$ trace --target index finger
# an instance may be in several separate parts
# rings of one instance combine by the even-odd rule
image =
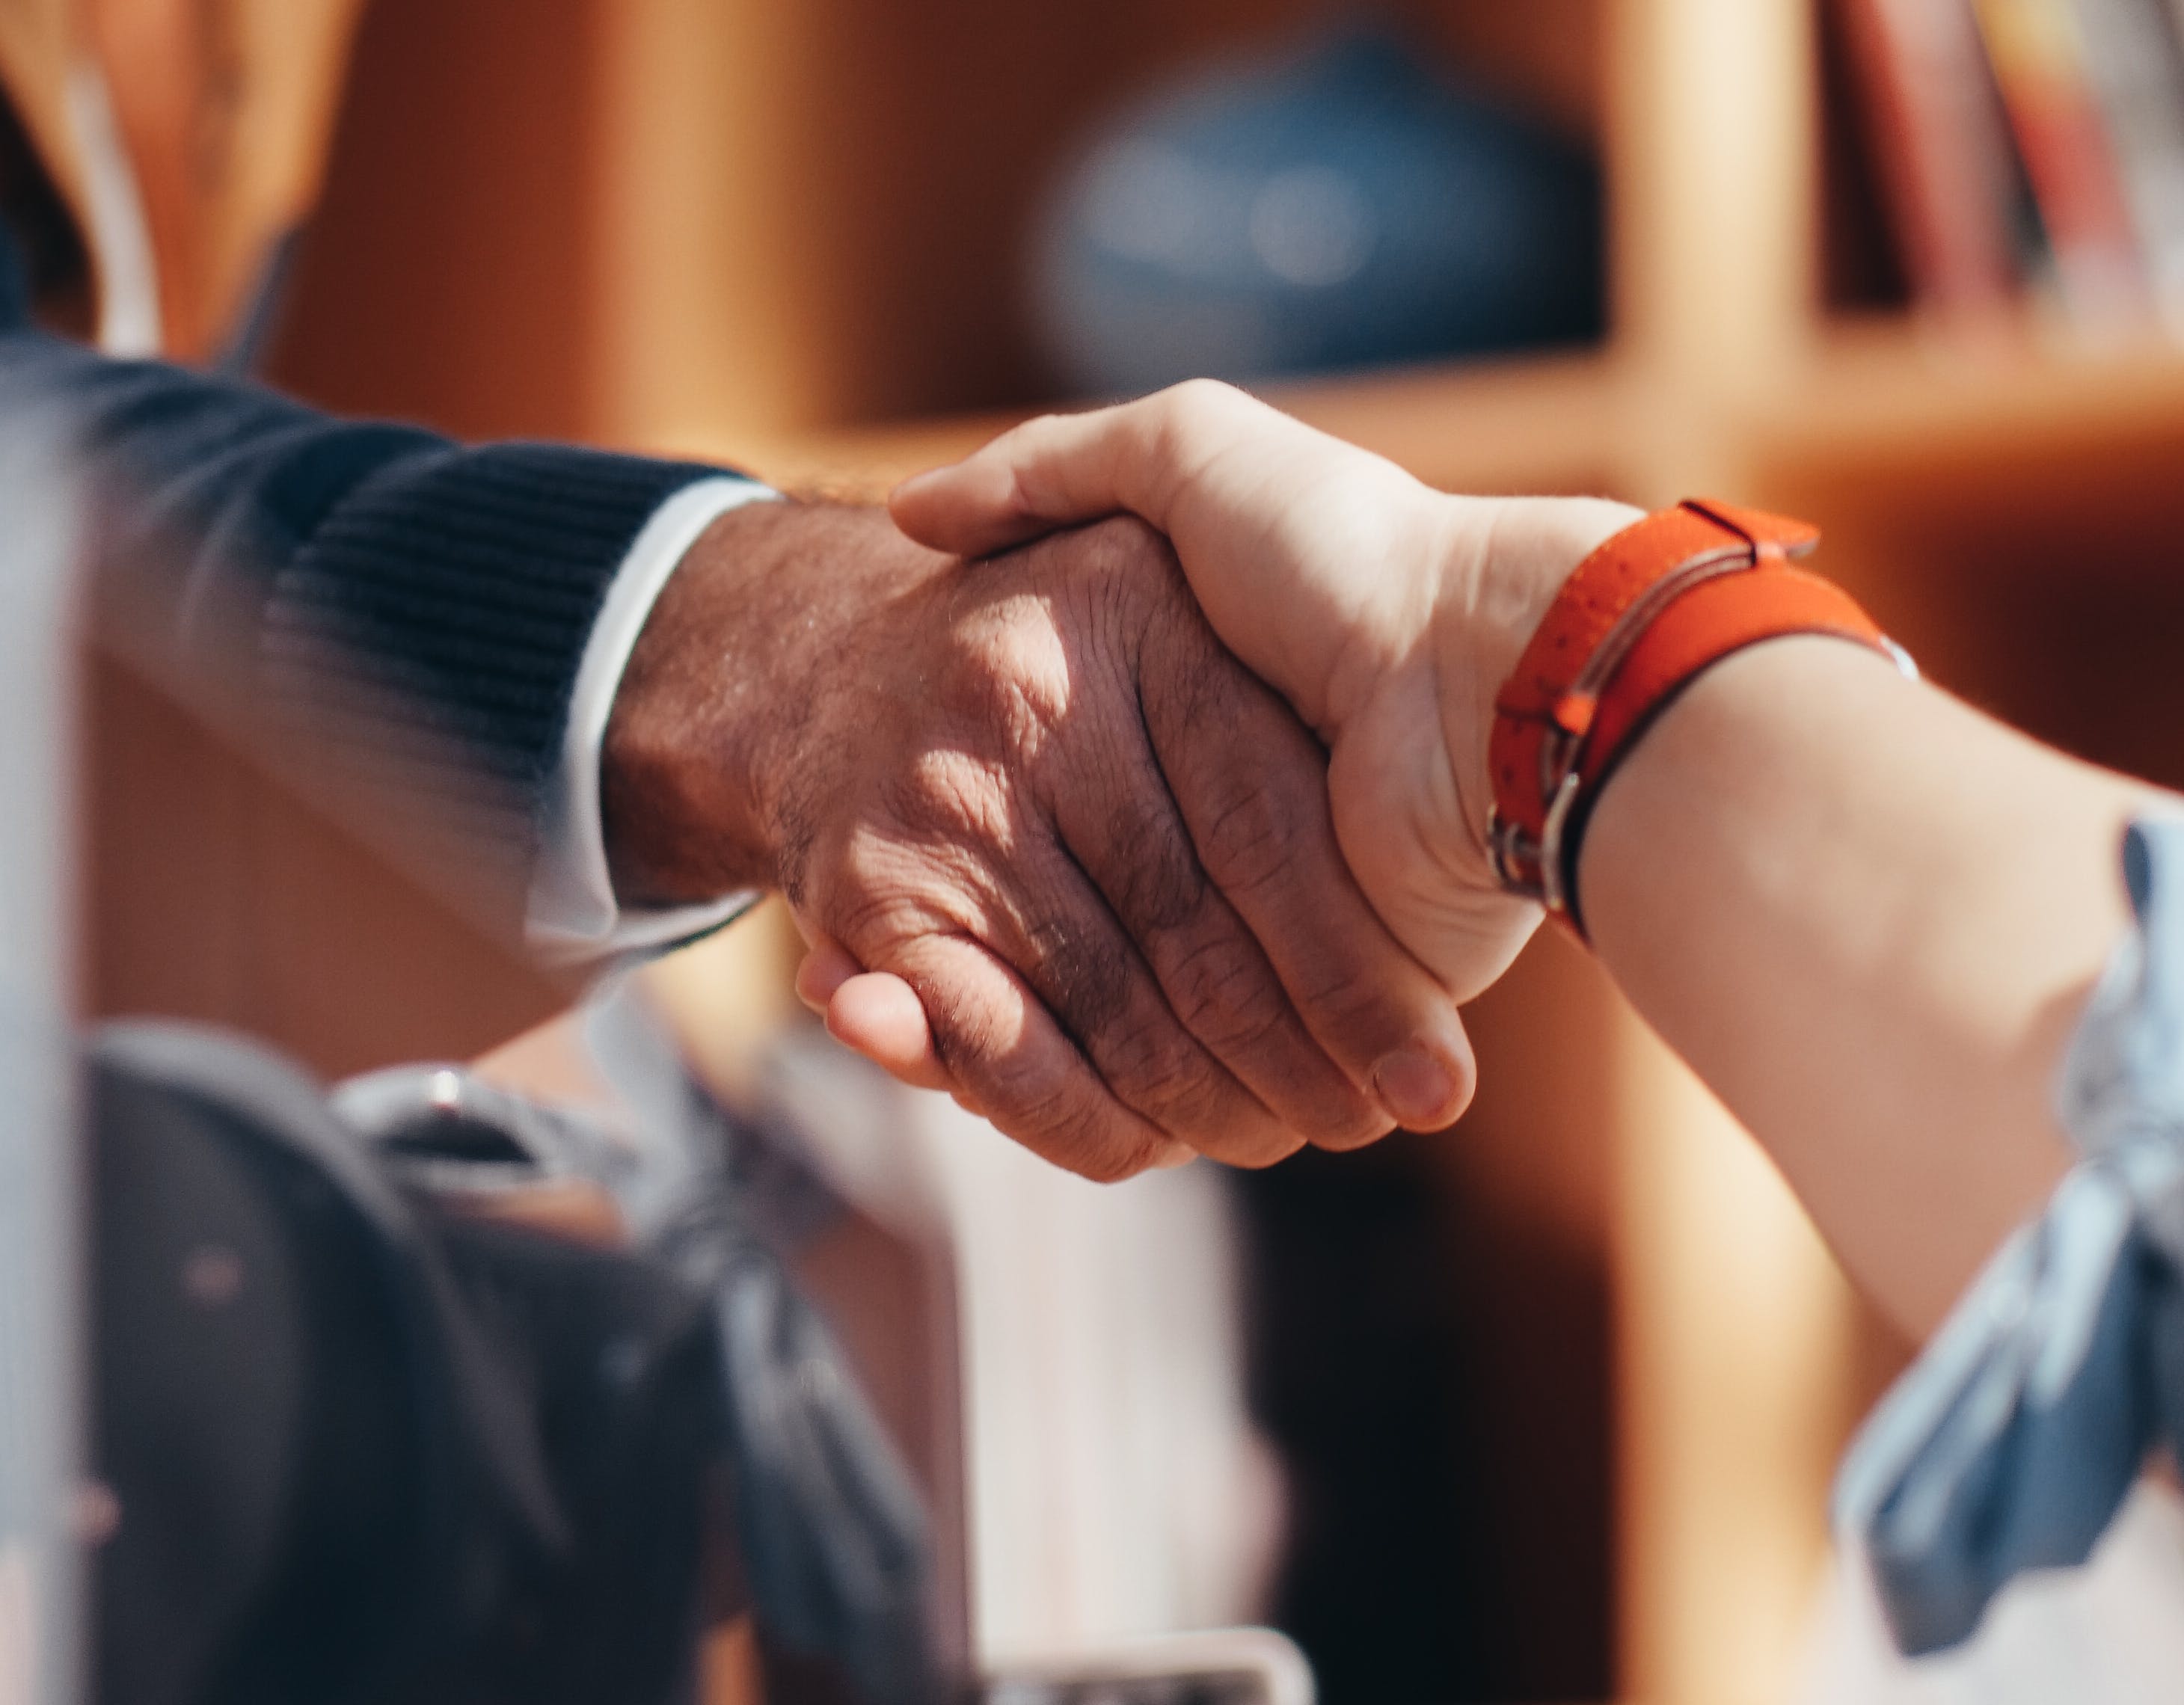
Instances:
[[[1051,1162],[1097,1182],[1114,1182],[1184,1159],[1191,1151],[1117,1098],[1017,971],[978,943],[965,936],[927,934],[893,944],[876,968],[906,983],[926,1017],[934,1052],[962,1101],[1017,1141]]]

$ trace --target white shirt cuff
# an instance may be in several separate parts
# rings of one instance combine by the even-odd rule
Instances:
[[[726,475],[697,481],[661,504],[632,543],[607,591],[579,666],[560,760],[545,801],[544,831],[528,900],[526,934],[532,950],[549,963],[567,964],[663,950],[720,928],[755,903],[755,892],[736,894],[703,905],[651,910],[621,907],[614,893],[604,847],[599,787],[603,743],[616,694],[633,648],[660,593],[686,554],[715,519],[748,503],[777,499],[779,493],[754,480]]]

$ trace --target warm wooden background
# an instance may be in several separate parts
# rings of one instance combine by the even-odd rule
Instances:
[[[1082,125],[1151,75],[1288,31],[1319,9],[1308,0],[374,0],[321,222],[305,255],[277,365],[282,380],[335,406],[421,417],[450,428],[698,451],[854,489],[939,458],[1047,395],[1013,293],[1017,250],[1038,190]],[[1700,487],[1813,515],[1831,534],[1828,559],[1942,678],[2082,751],[2184,780],[2174,658],[2184,633],[2184,362],[2166,348],[2086,352],[2033,331],[2006,349],[1941,346],[1894,307],[1842,113],[1826,109],[1812,0],[1414,0],[1402,8],[1455,65],[1602,142],[1613,192],[1615,335],[1608,348],[1480,370],[1420,370],[1295,387],[1286,401],[1451,488],[1612,491],[1653,502]],[[1529,1556],[1511,1555],[1550,1631],[1597,1622],[1627,1697],[1708,1702],[1780,1697],[1825,1544],[1821,1498],[1843,1434],[1894,1358],[1763,1161],[1574,955],[1549,944],[1479,1010],[1482,1104],[1434,1163],[1486,1253],[1451,1279],[1479,1322],[1518,1496],[1544,1407],[1564,1401],[1562,1485],[1591,1488]],[[471,1053],[551,1007],[554,992],[125,682],[99,694],[94,1004],[224,1017],[259,1029],[332,1070],[415,1053]],[[675,972],[693,1032],[716,1040],[779,973],[766,937]],[[1576,1278],[1563,1306],[1491,1284],[1527,1261]]]

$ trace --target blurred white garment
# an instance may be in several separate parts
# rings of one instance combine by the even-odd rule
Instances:
[[[1853,1560],[1839,1557],[1820,1612],[1803,1705],[2170,1705],[2184,1697],[2184,1500],[2169,1485],[2142,1479],[2084,1568],[2025,1576],[2003,1591],[1976,1636],[1955,1651],[1911,1663],[1896,1654],[1864,1569]]]
[[[824,1042],[791,1043],[781,1064],[798,1082],[791,1100],[826,1151],[821,1159],[846,1195],[878,1210],[884,1203],[942,1227],[955,1251],[960,1294],[973,1642],[986,1664],[1072,1654],[1137,1636],[1234,1625],[1260,1616],[1282,1521],[1279,1469],[1245,1414],[1237,1234],[1220,1174],[1206,1162],[1110,1186],[1092,1185],[1040,1160],[942,1096],[898,1089]]]
[[[1228,1198],[1215,1170],[1203,1163],[1102,1188],[1054,1168],[939,1096],[917,1097],[916,1121],[947,1195],[962,1280],[976,1640],[986,1658],[1080,1648],[1120,1638],[1252,1620],[1277,1524],[1270,1463],[1244,1411],[1236,1243]]]

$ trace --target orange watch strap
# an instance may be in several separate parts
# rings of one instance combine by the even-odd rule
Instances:
[[[1598,707],[1578,766],[1580,794],[1596,793],[1613,763],[1681,688],[1708,667],[1736,651],[1771,638],[1811,634],[1831,635],[1886,651],[1887,644],[1881,631],[1854,599],[1831,582],[1797,568],[1769,566],[1746,575],[1702,581],[1669,605],[1634,643]]]
[[[1579,928],[1571,892],[1575,850],[1595,799],[1618,760],[1683,687],[1720,658],[1769,638],[1798,633],[1833,634],[1900,657],[1857,603],[1830,582],[1788,566],[1818,544],[1818,532],[1804,523],[1715,503],[1692,502],[1646,517],[1602,545],[1566,582],[1498,697],[1488,757],[1494,792],[1493,859],[1506,886],[1539,899]]]
[[[1818,546],[1819,533],[1805,523],[1719,504],[1690,502],[1647,515],[1606,541],[1582,562],[1565,582],[1497,698],[1496,710],[1519,720],[1549,716],[1615,628],[1647,593],[1680,567],[1719,551],[1727,564],[1741,559],[1747,566],[1764,554],[1786,558],[1802,557]]]

